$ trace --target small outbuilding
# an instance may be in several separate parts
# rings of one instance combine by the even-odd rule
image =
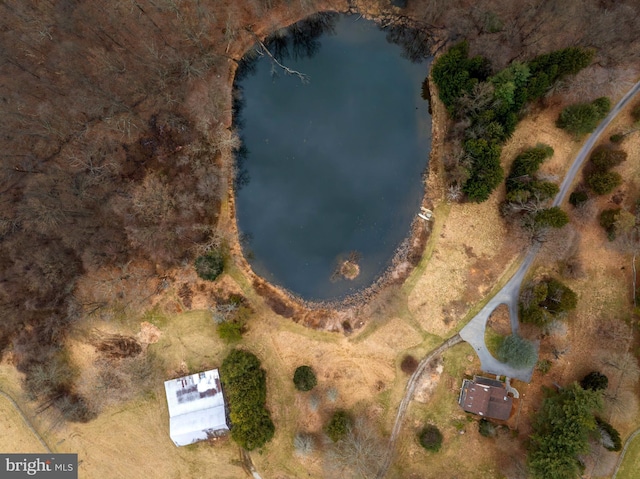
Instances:
[[[513,401],[503,383],[497,380],[483,377],[475,376],[473,380],[465,379],[463,382],[459,398],[459,404],[465,411],[488,418],[500,420],[508,420],[511,414]]]
[[[206,371],[164,382],[170,418],[170,437],[177,446],[182,446],[210,438],[226,434],[229,430],[226,419],[226,407],[218,369]]]

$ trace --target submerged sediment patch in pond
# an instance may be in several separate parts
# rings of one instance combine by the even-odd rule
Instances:
[[[316,35],[320,29],[296,25],[288,37],[281,36],[266,45],[288,67],[308,75],[310,82],[304,83],[296,76],[287,76],[276,66],[277,77],[272,76],[273,64],[267,54],[258,59],[236,83],[240,98],[236,116],[243,142],[240,162],[242,183],[237,187],[236,212],[245,255],[257,274],[307,300],[332,301],[360,291],[373,283],[390,264],[396,250],[407,236],[424,194],[422,178],[429,154],[431,128],[427,102],[421,99],[422,82],[427,74],[427,63],[413,63],[402,57],[400,47],[387,42],[385,34],[372,22],[347,16],[336,16],[322,25],[332,27],[335,34]],[[348,254],[357,250],[357,261],[352,261]]]

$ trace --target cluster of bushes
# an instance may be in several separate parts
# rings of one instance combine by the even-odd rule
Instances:
[[[544,181],[538,177],[537,173],[540,166],[545,160],[553,155],[553,150],[549,145],[540,144],[535,147],[526,149],[516,157],[512,165],[510,173],[506,181],[506,199],[501,209],[504,216],[518,215],[524,226],[537,230],[549,227],[560,228],[569,222],[568,215],[558,207],[543,208],[558,193],[559,188],[555,183]]]
[[[606,97],[601,97],[589,103],[578,103],[565,107],[560,114],[556,122],[557,127],[563,129],[577,137],[582,136],[591,132],[597,127],[598,123],[606,117],[611,107],[611,101]]]
[[[585,174],[585,181],[590,190],[599,195],[609,194],[623,182],[620,173],[609,171],[613,168],[625,161],[627,157],[627,153],[622,150],[613,148],[609,146],[600,146],[594,150],[589,159],[589,164]]]
[[[499,360],[516,368],[528,368],[532,367],[536,364],[538,356],[536,347],[534,344],[519,336],[512,334],[504,339],[501,343],[498,349],[497,355]]]
[[[554,152],[551,146],[544,144],[539,144],[536,146],[525,150],[516,157],[512,165],[510,173],[506,181],[507,201],[523,203],[536,196],[541,198],[541,200],[553,198],[558,191],[558,186],[554,183],[543,181],[537,177],[537,173],[542,163],[547,159],[553,156]]]
[[[635,203],[635,212],[620,208],[612,208],[603,210],[599,216],[599,225],[607,232],[607,236],[610,241],[614,240],[621,234],[625,236],[630,245],[636,244],[638,240],[638,227],[640,224],[640,199]]]
[[[599,223],[602,228],[606,231],[608,239],[612,241],[616,238],[617,232],[617,227],[616,227],[618,218],[621,212],[621,208],[610,208],[602,211],[599,215]]]
[[[602,377],[600,373],[594,372],[586,376],[581,383],[591,384],[595,379],[599,387],[581,387],[577,382],[558,391],[546,389],[546,396],[539,411],[535,416],[533,424],[534,431],[530,437],[528,461],[531,477],[535,479],[562,478],[579,478],[583,467],[578,457],[588,452],[590,448],[589,442],[590,438],[596,438],[608,450],[619,451],[622,446],[620,435],[614,427],[594,414],[602,408]]]
[[[275,431],[275,427],[265,406],[266,398],[266,374],[260,363],[259,359],[252,353],[237,349],[230,352],[224,360],[220,368],[221,378],[229,405],[231,425],[231,436],[240,446],[247,450],[252,450],[262,446],[272,438]]]
[[[579,207],[589,199],[589,190],[597,195],[604,195],[609,194],[622,183],[622,178],[620,174],[610,170],[625,161],[628,154],[624,151],[611,145],[601,145],[595,149],[589,157],[589,161],[584,171],[584,183],[578,186],[571,194],[568,201],[575,207]],[[610,239],[615,239],[615,233],[611,219],[614,213],[608,212],[601,220],[601,225],[607,230]]]
[[[577,296],[575,292],[555,278],[546,278],[537,282],[531,283],[524,288],[520,298],[519,307],[520,318],[523,322],[530,323],[540,326],[545,326],[555,319],[559,319],[563,317],[565,313],[576,308],[577,304]]]
[[[468,58],[468,43],[460,42],[435,61],[432,68],[433,79],[439,90],[439,96],[452,116],[463,124],[465,133],[462,143],[464,153],[458,163],[449,168],[452,181],[460,186],[470,201],[484,202],[505,177],[500,162],[501,144],[512,135],[519,120],[520,111],[526,103],[541,98],[555,82],[568,75],[576,73],[589,64],[593,57],[593,51],[577,48],[569,48],[539,56],[527,63],[515,62],[491,77],[489,61],[479,56]]]
[[[52,406],[56,408],[64,419],[73,422],[87,422],[95,418],[96,414],[89,405],[86,399],[73,391],[73,386],[77,373],[71,362],[69,355],[63,350],[51,356],[46,362],[33,362],[27,370],[24,383],[29,399],[42,401],[42,411]]]

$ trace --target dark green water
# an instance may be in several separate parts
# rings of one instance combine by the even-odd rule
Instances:
[[[402,57],[400,47],[389,43],[375,24],[353,16],[341,16],[335,26],[335,35],[324,34],[318,38],[319,47],[311,58],[286,58],[281,62],[310,76],[310,83],[302,84],[299,78],[280,74],[275,78],[271,76],[272,62],[264,56],[257,61],[254,72],[237,82],[242,91],[241,134],[247,153],[242,165],[250,180],[237,193],[237,217],[240,230],[247,239],[244,246],[245,254],[257,274],[307,300],[338,300],[372,284],[388,267],[396,249],[408,235],[411,222],[418,212],[423,193],[422,177],[429,155],[431,126],[427,102],[421,99],[421,85],[428,71],[428,63],[415,64]],[[360,253],[360,276],[354,280],[331,280],[339,258],[345,258],[351,250]]]

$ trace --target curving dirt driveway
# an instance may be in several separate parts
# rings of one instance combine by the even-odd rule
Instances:
[[[517,303],[522,282],[526,273],[533,262],[540,248],[540,243],[532,245],[515,274],[505,285],[469,323],[457,334],[427,355],[420,363],[418,368],[408,381],[404,396],[398,408],[396,418],[383,464],[375,479],[381,479],[385,477],[394,455],[396,441],[408,406],[412,398],[416,386],[417,380],[431,360],[455,344],[465,341],[472,345],[479,357],[483,371],[494,374],[503,375],[529,382],[533,372],[533,367],[529,369],[515,369],[508,365],[496,360],[489,352],[484,341],[486,324],[489,316],[499,305],[506,304],[509,309],[512,332],[517,332],[519,328],[519,322],[517,312]],[[577,155],[562,183],[558,194],[553,202],[553,206],[558,206],[562,203],[585,159],[606,128],[619,113],[640,90],[639,80],[614,107],[587,140]]]

